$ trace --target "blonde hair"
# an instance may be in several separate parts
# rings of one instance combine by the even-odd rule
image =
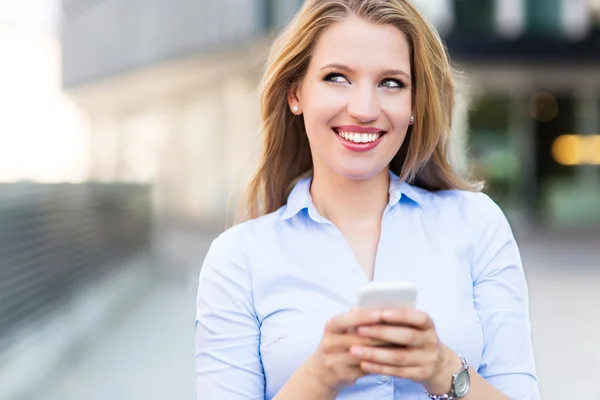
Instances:
[[[450,189],[476,190],[480,187],[463,179],[453,170],[448,159],[448,145],[454,101],[454,89],[453,70],[447,53],[438,34],[408,0],[307,0],[301,9],[273,44],[261,85],[261,109],[263,144],[261,161],[255,174],[242,196],[237,218],[239,222],[273,212],[284,205],[293,186],[301,177],[310,175],[312,168],[312,157],[302,117],[297,119],[289,109],[287,101],[288,92],[301,81],[307,70],[312,53],[321,34],[326,28],[345,19],[352,14],[372,23],[393,25],[405,34],[411,50],[411,63],[415,121],[408,131],[404,143],[388,167],[404,181],[431,191]]]

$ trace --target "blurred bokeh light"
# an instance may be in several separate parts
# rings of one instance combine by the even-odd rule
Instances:
[[[541,92],[536,94],[531,98],[529,107],[531,116],[534,119],[540,122],[549,122],[553,120],[557,116],[559,112],[559,108],[558,103],[556,99],[551,93],[545,92]]]
[[[558,163],[568,166],[585,164],[594,165],[600,165],[600,135],[589,135],[585,136],[577,135],[562,135],[555,140],[552,147],[553,156]]]

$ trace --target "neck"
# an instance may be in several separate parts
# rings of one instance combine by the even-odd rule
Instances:
[[[368,180],[353,180],[341,177],[337,175],[324,173],[314,173],[310,191],[313,202],[319,214],[339,226],[350,220],[359,221],[380,221],[389,200],[389,174],[387,169]]]

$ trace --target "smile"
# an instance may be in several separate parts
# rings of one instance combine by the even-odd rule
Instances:
[[[336,131],[337,135],[346,140],[351,142],[358,143],[368,143],[375,142],[383,133],[363,133],[347,131]]]
[[[340,141],[341,144],[347,149],[354,152],[366,152],[373,149],[378,146],[386,132],[386,131],[371,127],[349,126],[340,126],[332,129]]]

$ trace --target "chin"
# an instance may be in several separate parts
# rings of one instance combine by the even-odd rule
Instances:
[[[387,170],[387,166],[382,167],[368,166],[354,166],[352,167],[346,166],[340,168],[336,168],[336,172],[341,176],[347,179],[352,180],[368,180],[380,174],[383,170]]]

